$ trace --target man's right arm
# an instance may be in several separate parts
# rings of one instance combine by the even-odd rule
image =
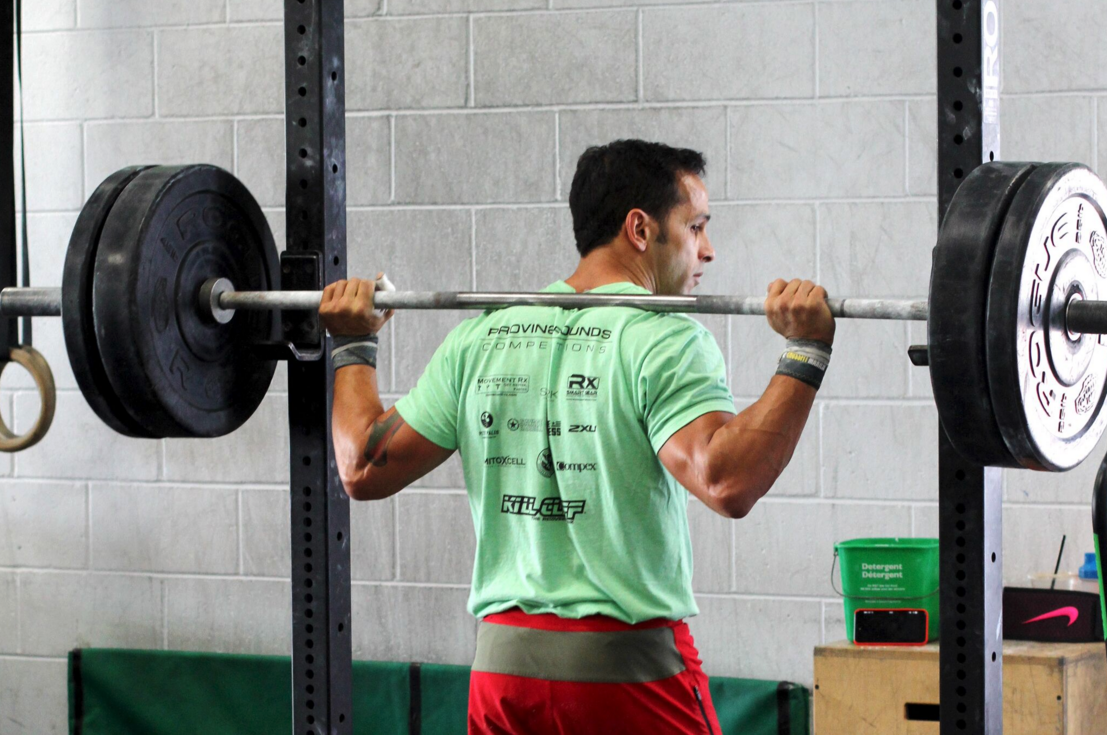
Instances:
[[[767,493],[791,459],[813,406],[816,388],[790,375],[774,375],[760,399],[736,416],[726,412],[713,412],[700,416],[673,434],[658,452],[659,459],[677,481],[717,513],[732,518],[744,517],[759,499]],[[833,342],[835,325],[826,302],[826,291],[810,282],[778,280],[770,284],[766,301],[766,315],[772,328],[785,337],[815,340],[828,346]]]

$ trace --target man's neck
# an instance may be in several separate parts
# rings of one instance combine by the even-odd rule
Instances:
[[[602,246],[581,259],[575,272],[564,281],[577,292],[582,293],[608,284],[628,282],[644,288],[651,293],[656,293],[656,286],[653,276],[639,263],[626,263],[617,257],[612,246]]]

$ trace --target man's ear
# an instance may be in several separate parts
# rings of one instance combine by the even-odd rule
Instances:
[[[652,218],[644,211],[640,209],[633,209],[628,212],[624,224],[624,231],[629,242],[636,250],[642,253],[646,252],[649,236],[649,229],[652,225]]]

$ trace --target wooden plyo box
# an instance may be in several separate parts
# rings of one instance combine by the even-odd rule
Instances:
[[[814,734],[939,734],[936,705],[939,701],[939,643],[918,647],[859,647],[844,641],[814,648]],[[1003,726],[1006,733],[1045,734],[1107,734],[1107,657],[1103,643],[1081,644],[1055,644],[1008,641],[1004,643],[1003,666]]]

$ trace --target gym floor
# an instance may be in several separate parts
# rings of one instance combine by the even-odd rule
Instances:
[[[926,297],[936,225],[935,4],[927,0],[699,1],[631,0],[346,0],[346,64],[349,274],[369,277],[383,269],[400,290],[536,290],[569,274],[577,261],[566,197],[577,157],[587,145],[638,136],[705,152],[716,256],[697,293],[759,294],[776,277],[816,278],[833,296]],[[219,440],[136,440],[112,433],[89,409],[69,368],[59,320],[39,320],[34,334],[58,381],[57,419],[41,445],[0,461],[0,733],[66,732],[66,652],[84,646],[274,654],[290,653],[288,446],[284,368],[258,412],[240,431]],[[130,163],[214,163],[238,175],[261,204],[280,246],[284,246],[284,75],[282,5],[278,0],[35,0],[24,6],[23,92],[29,241],[33,285],[59,286],[65,249],[80,207],[106,175]],[[744,520],[726,521],[694,501],[690,510],[699,616],[690,622],[708,674],[812,683],[812,648],[845,637],[842,607],[828,577],[834,541],[866,536],[937,536],[937,421],[926,370],[909,365],[907,346],[926,341],[921,323],[842,321],[832,365],[793,463],[771,493]],[[457,458],[393,500],[352,505],[354,659],[471,664],[477,625],[465,609],[475,539]],[[1107,71],[1099,50],[1107,21],[1096,0],[1007,0],[1003,4],[1002,159],[1083,162],[1103,175],[1107,167]],[[1062,568],[1076,569],[1092,545],[1088,502],[1103,443],[1085,464],[1064,475],[1005,470],[1004,573],[1011,585],[1051,566],[1063,533],[1069,535]],[[379,380],[388,405],[411,388],[440,340],[464,314],[406,312],[383,332]],[[758,397],[772,374],[782,342],[759,317],[705,316],[725,356],[739,409]],[[13,368],[0,380],[0,411],[21,431],[34,422],[40,400],[29,377]]]

